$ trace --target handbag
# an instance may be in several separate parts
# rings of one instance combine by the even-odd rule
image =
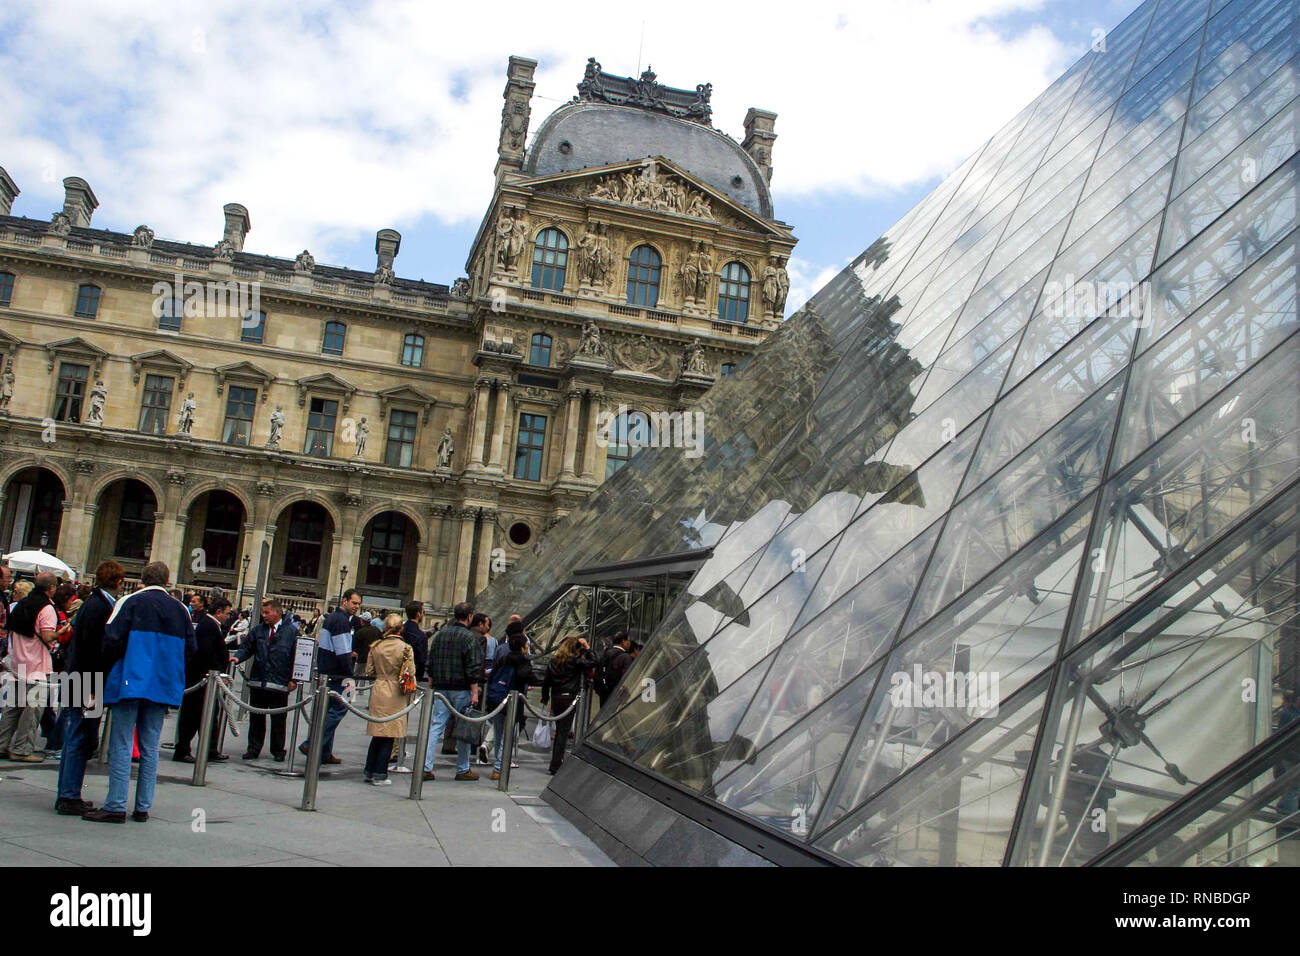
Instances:
[[[454,724],[452,735],[455,740],[467,742],[476,747],[481,744],[484,733],[484,724],[480,722],[472,722],[462,719],[458,716]],[[472,706],[465,709],[464,716],[469,717],[476,717],[481,716],[481,712]]]
[[[409,695],[415,692],[417,688],[415,677],[413,673],[407,671],[403,671],[400,678],[401,684],[401,691],[403,695]]]
[[[552,726],[550,721],[543,720],[539,722],[532,736],[533,743],[538,749],[547,750],[551,748],[552,744]]]

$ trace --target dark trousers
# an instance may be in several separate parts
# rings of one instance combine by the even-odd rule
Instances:
[[[254,687],[249,687],[249,705],[261,708],[274,708],[283,707],[288,704],[288,690],[276,690]],[[250,713],[249,720],[247,752],[256,755],[261,754],[266,732],[266,716]],[[285,754],[286,744],[286,714],[271,715],[271,744],[270,748],[272,755]]]
[[[193,739],[200,729],[204,704],[204,692],[196,691],[183,697],[178,715],[174,754],[177,758],[191,755],[191,746]],[[210,742],[209,756],[217,754],[218,726],[214,719],[212,738]]]
[[[392,752],[395,738],[375,736],[371,738],[366,759],[364,773],[366,777],[377,779],[383,779],[387,777],[387,770],[389,758]]]
[[[576,715],[576,710],[554,723],[552,755],[549,768],[551,772],[557,772],[564,758],[569,735]],[[559,714],[570,708],[576,695],[557,694],[552,697],[552,714]]]

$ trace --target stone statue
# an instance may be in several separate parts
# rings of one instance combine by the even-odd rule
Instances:
[[[151,247],[155,237],[154,231],[147,226],[142,224],[136,227],[133,234],[133,246],[146,249]]]
[[[683,357],[683,374],[708,377],[712,375],[705,359],[704,352],[699,337],[693,339],[685,351]]]
[[[268,439],[266,446],[269,449],[278,449],[280,444],[283,429],[285,421],[285,415],[283,409],[283,404],[277,404],[275,410],[271,413],[270,420],[270,429]]]
[[[526,244],[527,222],[524,216],[513,217],[508,210],[504,210],[497,222],[495,231],[496,237],[495,262],[502,271],[509,272],[514,271]]]
[[[613,264],[613,255],[608,238],[605,234],[604,224],[592,224],[588,228],[579,243],[577,252],[580,278],[591,285],[602,287],[606,284],[609,272]]]
[[[446,427],[437,447],[436,451],[437,457],[437,468],[449,468],[455,450],[454,441],[450,427]]]
[[[178,422],[181,435],[190,437],[195,420],[195,413],[197,408],[197,404],[194,399],[194,392],[189,392],[181,407]]]
[[[106,389],[102,380],[97,380],[89,395],[89,408],[85,424],[95,426],[102,426],[104,422],[104,413],[107,395]]]
[[[688,254],[679,270],[686,296],[697,302],[704,302],[708,294],[708,288],[712,272],[712,258],[704,248],[703,241],[697,240],[693,251]]]
[[[374,284],[379,285],[386,286],[391,284],[395,277],[393,268],[386,266],[381,266],[376,269],[374,276]]]
[[[765,307],[776,315],[782,314],[789,288],[789,282],[784,259],[777,259],[765,269],[762,282],[762,296]]]
[[[456,279],[453,283],[450,292],[451,296],[460,299],[467,299],[470,294],[470,284],[468,278],[462,277]]]
[[[315,261],[308,250],[304,249],[295,259],[294,268],[294,272],[302,274],[310,274],[314,269]]]
[[[69,234],[72,227],[72,222],[71,217],[67,212],[60,210],[52,214],[51,221],[50,232],[56,235],[65,236]]]
[[[229,262],[233,260],[237,250],[233,242],[229,239],[222,238],[214,247],[214,257],[220,261]]]
[[[604,348],[602,343],[600,330],[593,320],[588,320],[583,329],[581,341],[577,352],[577,356],[589,356],[604,359]]]
[[[14,385],[15,377],[13,371],[13,361],[11,359],[7,361],[3,376],[0,380],[0,411],[7,411],[14,392]]]
[[[358,424],[356,430],[356,446],[354,457],[359,458],[364,457],[365,449],[370,429],[367,423],[367,418],[363,415]]]

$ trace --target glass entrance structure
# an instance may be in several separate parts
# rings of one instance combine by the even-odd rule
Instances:
[[[490,606],[533,607],[570,568],[710,549],[547,794],[574,821],[595,820],[620,851],[651,862],[815,862],[888,865],[1272,864],[1296,859],[1289,831],[1300,822],[1300,711],[1282,697],[1297,688],[1300,518],[1300,154],[1300,8],[1290,0],[1148,0],[775,332],[748,364],[704,395],[705,454],[646,448],[481,599]]]

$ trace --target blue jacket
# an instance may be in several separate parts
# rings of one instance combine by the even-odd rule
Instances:
[[[353,629],[353,618],[341,610],[336,610],[322,620],[317,639],[317,673],[334,677],[351,677],[353,673],[352,645]]]
[[[104,629],[102,663],[110,666],[105,685],[104,700],[109,705],[125,700],[139,699],[169,706],[180,706],[185,685],[186,660],[196,649],[195,633],[189,610],[160,586],[149,586],[136,591],[116,603]]]

